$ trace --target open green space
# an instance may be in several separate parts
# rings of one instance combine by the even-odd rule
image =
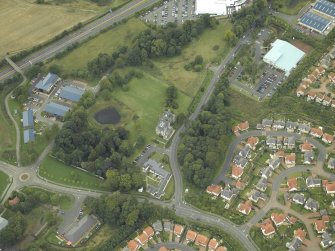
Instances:
[[[3,193],[5,190],[7,186],[10,181],[8,175],[7,176],[4,172],[0,171],[0,198],[1,198]]]
[[[299,13],[299,11],[308,3],[312,1],[308,0],[275,0],[271,3],[273,4],[273,8],[285,14],[291,15],[295,15]]]
[[[154,60],[154,67],[151,71],[151,73],[172,85],[176,86],[180,90],[190,96],[194,97],[206,77],[206,71],[204,70],[200,72],[185,71],[184,66],[194,60],[196,55],[201,55],[204,60],[204,69],[212,63],[219,63],[222,58],[229,52],[230,48],[224,40],[224,31],[231,27],[231,25],[226,19],[218,24],[215,28],[204,31],[199,38],[194,40],[187,46],[183,49],[181,55],[169,58],[165,58]],[[217,50],[213,47],[218,46]]]
[[[69,74],[74,71],[81,70],[85,70],[88,62],[95,58],[101,53],[105,53],[109,54],[113,53],[117,49],[122,46],[129,46],[136,35],[142,31],[147,27],[140,20],[133,18],[124,23],[112,28],[106,32],[102,33],[86,42],[81,45],[77,48],[72,51],[68,54],[58,59],[54,59],[46,65],[49,66],[55,64],[59,66],[63,74]]]
[[[59,161],[55,159],[48,156],[42,163],[39,170],[39,175],[51,181],[65,185],[75,187],[80,187],[89,189],[93,189],[104,190],[103,182],[98,178],[91,174],[78,169],[73,167],[70,167]]]
[[[130,133],[130,140],[134,143],[139,135],[145,136],[147,143],[154,139],[159,139],[155,132],[156,125],[165,108],[165,95],[168,85],[156,78],[146,73],[145,72],[142,78],[133,78],[128,84],[127,90],[123,90],[119,89],[113,92],[109,101],[104,101],[101,97],[93,107],[89,109],[88,113],[90,117],[89,121],[99,126],[93,117],[95,112],[105,107],[114,106],[121,115],[121,121],[118,125],[124,126]],[[177,103],[179,104],[179,108],[173,112],[176,114],[182,112],[186,112],[191,101],[190,97],[178,91],[178,96]],[[138,119],[133,119],[135,115],[138,116]]]

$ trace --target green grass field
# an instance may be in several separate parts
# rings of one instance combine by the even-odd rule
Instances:
[[[155,68],[151,71],[155,76],[175,86],[180,90],[190,96],[194,97],[206,76],[206,71],[198,72],[186,71],[183,66],[194,60],[195,55],[201,55],[203,58],[205,67],[211,63],[217,63],[227,54],[230,48],[224,41],[224,31],[232,25],[226,20],[221,22],[218,26],[213,29],[204,31],[200,37],[192,42],[182,50],[182,54],[178,56],[170,58],[165,58],[158,60],[154,60]],[[218,50],[212,50],[215,45],[219,46]]]
[[[282,12],[282,13],[290,15],[294,15],[298,14],[301,9],[308,3],[312,1],[308,0],[274,0],[273,2],[273,6],[278,9],[278,11]]]
[[[119,25],[104,33],[99,35],[83,44],[65,56],[59,59],[55,59],[50,62],[47,66],[54,64],[59,65],[62,71],[67,74],[74,70],[82,69],[86,69],[88,62],[96,57],[101,53],[106,53],[110,54],[114,52],[118,47],[129,45],[136,35],[145,29],[146,27],[140,20],[136,19],[131,19],[127,22]]]
[[[0,197],[1,199],[2,195],[10,181],[8,175],[7,176],[4,172],[0,171]]]
[[[72,167],[67,166],[61,162],[57,160],[50,157],[47,157],[40,166],[39,173],[41,176],[51,181],[70,186],[76,187],[80,187],[90,189],[94,189],[101,190],[105,189],[102,184],[103,182],[98,178],[91,174]]]
[[[93,107],[89,109],[88,114],[90,114],[90,122],[98,126],[93,117],[95,112],[104,107],[113,106],[121,113],[121,122],[118,124],[125,126],[126,129],[130,131],[130,140],[134,142],[139,135],[144,136],[148,142],[158,137],[155,133],[155,128],[159,118],[164,111],[165,99],[165,93],[168,86],[167,84],[152,76],[146,73],[145,72],[143,78],[139,79],[132,79],[128,85],[129,91],[117,90],[113,92],[110,101],[104,101],[99,99],[97,103]],[[179,106],[178,110],[174,113],[186,112],[191,100],[191,98],[180,92],[178,92],[178,97],[177,102]],[[131,118],[135,115],[139,116],[138,120],[134,120]]]

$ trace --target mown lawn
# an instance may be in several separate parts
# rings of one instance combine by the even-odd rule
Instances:
[[[61,162],[51,157],[47,157],[42,163],[39,170],[39,175],[51,181],[70,186],[76,187],[80,187],[90,189],[104,190],[103,181],[91,174],[80,170],[73,167],[68,166]]]
[[[155,67],[152,71],[157,77],[175,86],[183,92],[192,97],[194,97],[196,94],[206,76],[206,71],[199,72],[185,71],[184,66],[194,60],[196,55],[201,55],[204,60],[204,67],[211,63],[217,63],[229,52],[230,48],[224,41],[224,31],[232,26],[227,20],[221,22],[218,26],[213,29],[204,31],[199,38],[194,40],[187,46],[183,49],[181,55],[170,58],[163,58],[158,60],[154,60]],[[218,46],[217,50],[212,49],[214,46]]]
[[[129,20],[125,23],[123,23],[113,28],[106,32],[101,34],[94,38],[84,43],[74,50],[65,56],[59,59],[55,59],[46,65],[49,66],[53,64],[59,65],[63,73],[68,74],[75,70],[82,69],[86,69],[87,63],[96,57],[101,53],[105,53],[110,54],[117,50],[120,46],[129,46],[134,37],[146,28],[145,24],[139,20],[134,18]]]
[[[309,2],[312,2],[309,0],[274,0],[273,6],[278,8],[279,11],[285,14],[291,15],[295,15],[298,14],[301,9]]]
[[[4,172],[0,171],[0,197],[1,199],[2,195],[6,188],[9,182],[9,178]]]

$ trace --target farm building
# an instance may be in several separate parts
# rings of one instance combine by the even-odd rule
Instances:
[[[198,15],[204,14],[217,15],[229,15],[236,11],[240,10],[246,2],[246,0],[196,0],[195,7],[195,14]]]
[[[85,91],[76,87],[72,86],[66,86],[62,88],[59,96],[64,99],[65,99],[76,102],[80,100],[81,96],[83,95]]]
[[[284,71],[286,76],[290,75],[291,70],[295,68],[298,63],[303,57],[305,53],[289,43],[285,41],[278,39],[273,43],[272,42],[272,47],[268,53],[264,56],[263,60],[267,63],[280,70]]]
[[[8,220],[7,220],[4,218],[0,217],[0,231],[5,228],[8,224]]]
[[[42,79],[36,84],[35,88],[42,92],[47,93],[49,94],[53,89],[55,85],[60,79],[58,76],[58,75],[52,73],[48,73],[47,76]]]
[[[23,127],[33,127],[34,125],[33,111],[31,109],[27,109],[29,110],[23,112]]]
[[[33,129],[27,129],[25,130],[24,131],[24,142],[25,144],[31,142],[35,140],[35,136],[34,131]]]
[[[322,34],[323,33],[326,31],[331,24],[331,20],[329,20],[325,18],[311,12],[307,12],[300,18],[299,23],[300,25],[308,28],[311,30]]]
[[[45,108],[44,111],[50,114],[60,117],[64,117],[65,113],[70,110],[70,107],[69,107],[52,102],[50,103],[48,103]]]
[[[89,234],[99,223],[98,219],[95,216],[91,215],[86,215],[81,219],[77,222],[74,223],[71,227],[64,235],[64,237],[67,241],[68,245],[72,246],[76,246],[81,240],[89,235]]]

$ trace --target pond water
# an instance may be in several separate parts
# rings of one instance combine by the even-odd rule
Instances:
[[[116,124],[120,122],[121,116],[118,111],[114,108],[105,108],[95,113],[94,117],[97,122],[101,124]]]

